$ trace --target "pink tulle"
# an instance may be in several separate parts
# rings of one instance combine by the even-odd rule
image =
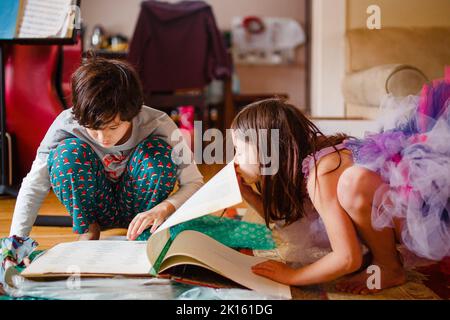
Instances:
[[[353,139],[346,142],[346,146],[353,151],[354,162],[378,173],[386,184],[377,190],[373,201],[372,222],[375,228],[394,227],[394,219],[401,222],[402,229],[401,234],[402,240],[406,247],[418,256],[434,260],[440,260],[450,255],[450,82],[444,80],[427,85],[424,90],[415,112],[411,113],[406,122],[404,115],[398,118],[400,123],[392,129],[379,132],[366,134],[365,139]],[[391,99],[391,103],[395,103],[397,111],[411,101]]]

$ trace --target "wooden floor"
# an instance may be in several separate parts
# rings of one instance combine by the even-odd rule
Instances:
[[[63,242],[75,241],[77,239],[77,235],[73,234],[71,228],[65,227],[42,227],[34,226],[30,235],[30,236],[39,243],[38,249],[47,249],[58,243]],[[0,197],[0,238],[8,236],[12,219],[16,199],[9,197]],[[50,192],[43,204],[38,214],[47,215],[68,215],[66,210],[56,197],[53,192]],[[199,165],[199,168],[204,177],[206,182],[221,169],[224,165]],[[126,229],[113,229],[102,232],[101,239],[104,239],[113,236],[121,236],[126,235]]]

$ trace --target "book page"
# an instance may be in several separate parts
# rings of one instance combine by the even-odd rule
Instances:
[[[167,243],[170,239],[170,233],[169,229],[165,229],[164,231],[157,234],[154,234],[148,239],[147,244],[147,257],[150,262],[150,263],[153,267],[156,263],[163,250]]]
[[[70,18],[71,6],[75,3],[71,0],[26,0],[17,38],[37,38],[60,37],[67,37],[68,23]]]
[[[233,162],[230,162],[218,173],[193,195],[160,226],[155,232],[155,234],[180,223],[206,215],[238,204],[242,202],[242,199]]]
[[[34,275],[59,274],[70,274],[74,273],[87,274],[148,275],[151,266],[146,256],[146,241],[114,241],[100,240],[98,241],[79,241],[59,244],[45,252],[34,261],[23,271],[22,275],[26,277]]]
[[[177,236],[166,255],[159,271],[162,272],[175,265],[192,264],[205,267],[248,288],[258,292],[271,295],[276,297],[291,298],[291,294],[290,287],[257,275],[251,271],[251,266],[267,260],[263,258],[246,255],[238,252],[197,231],[188,230],[181,233]]]

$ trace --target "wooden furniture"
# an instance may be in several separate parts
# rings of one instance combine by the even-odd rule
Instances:
[[[78,30],[74,28],[70,34],[60,38],[25,38],[13,37],[5,39],[0,39],[0,126],[1,170],[0,195],[6,195],[17,196],[18,190],[7,177],[7,166],[13,166],[11,159],[19,166],[15,173],[17,182],[23,178],[30,168],[40,142],[51,124],[60,112],[66,108],[65,100],[61,94],[63,90],[59,87],[62,73],[61,69],[62,63],[62,45],[75,45],[78,38]],[[55,217],[39,216],[35,224],[40,225],[40,219],[46,220],[46,225],[65,225],[72,221],[70,217],[62,216]],[[14,144],[10,141],[7,149],[6,130],[12,135]],[[12,157],[11,152],[16,152],[18,156]],[[80,4],[79,0],[75,2],[79,9]],[[6,150],[10,151],[8,156]]]

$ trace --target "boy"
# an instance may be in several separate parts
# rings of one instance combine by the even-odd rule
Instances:
[[[143,93],[137,74],[130,65],[123,61],[92,58],[81,65],[72,75],[72,95],[73,107],[62,112],[51,126],[39,147],[30,172],[24,179],[16,202],[10,236],[28,237],[42,203],[51,186],[73,219],[73,231],[78,234],[80,240],[99,240],[101,227],[128,227],[127,238],[133,240],[152,224],[152,232],[203,184],[203,179],[194,162],[176,166],[172,160],[171,149],[179,142],[169,139],[177,128],[174,122],[163,112],[143,105]],[[179,183],[179,190],[169,197],[175,185],[177,179]]]

